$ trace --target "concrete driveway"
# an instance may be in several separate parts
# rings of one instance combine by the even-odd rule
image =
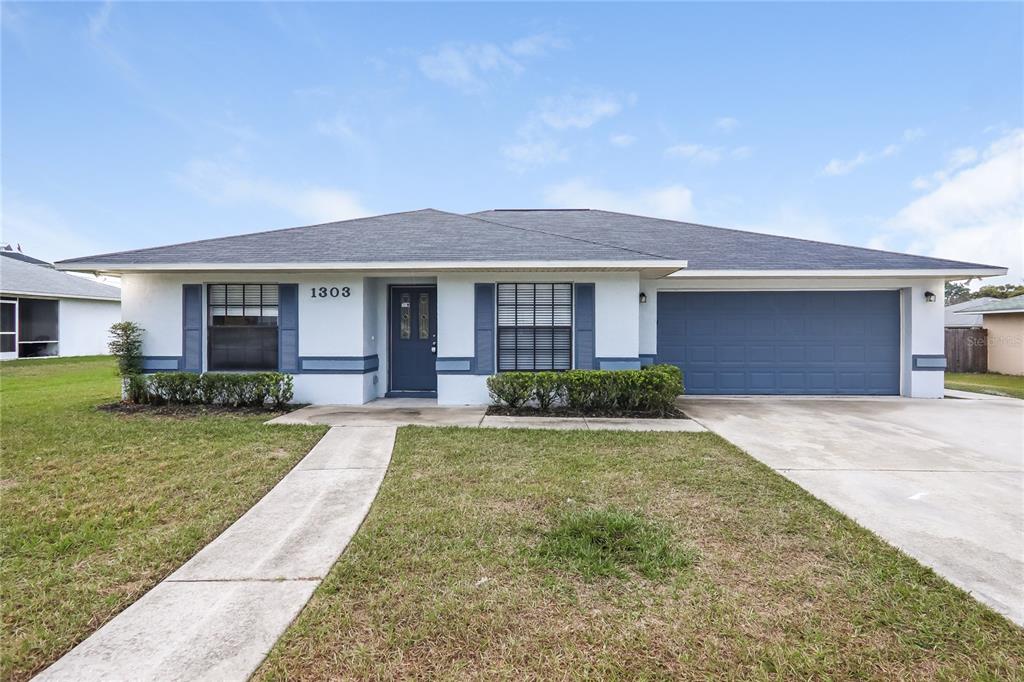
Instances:
[[[956,584],[1016,622],[1024,626],[1024,401],[1010,399],[978,400],[719,398],[683,398],[683,411]]]

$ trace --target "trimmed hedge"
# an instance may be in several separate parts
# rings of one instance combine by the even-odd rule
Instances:
[[[157,404],[171,403],[180,404],[204,404],[237,407],[261,407],[269,404],[280,408],[293,399],[293,379],[291,375],[275,372],[247,373],[217,373],[167,372],[150,375],[138,375],[130,378],[126,397],[129,402]]]
[[[573,370],[562,372],[507,372],[488,377],[487,384],[493,404],[518,410],[532,400],[541,411],[547,411],[553,406],[558,405],[582,413],[618,410],[626,412],[646,412],[664,414],[672,412],[676,397],[683,393],[682,373],[675,365],[650,365],[640,370]]]

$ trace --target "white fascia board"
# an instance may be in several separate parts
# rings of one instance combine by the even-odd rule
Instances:
[[[62,299],[91,300],[113,302],[120,302],[120,297],[114,297],[92,296],[72,294],[63,294],[47,293],[24,291],[6,291],[0,292],[0,296],[7,297],[23,297],[30,298],[51,299],[55,300]]]
[[[63,271],[120,273],[125,272],[183,272],[206,271],[467,271],[510,270],[586,271],[591,270],[622,270],[627,271],[645,269],[677,270],[688,266],[686,261],[670,260],[601,261],[422,261],[400,262],[274,263],[172,263],[150,264],[118,264],[95,262],[56,264],[56,268]]]
[[[969,271],[942,269],[881,269],[859,270],[692,270],[681,270],[668,275],[669,278],[817,278],[825,277],[846,278],[880,277],[901,278],[941,277],[951,279],[973,278],[1006,275],[1007,268],[978,268]]]
[[[965,311],[961,312],[957,311],[956,314],[986,315],[1015,313],[1017,314],[1024,313],[1024,308],[1017,308],[1013,309],[985,310],[971,312]]]

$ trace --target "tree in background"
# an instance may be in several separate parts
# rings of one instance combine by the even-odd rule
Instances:
[[[972,299],[972,293],[966,283],[951,281],[945,282],[945,304],[947,306],[967,301]]]
[[[945,289],[945,305],[950,305],[980,298],[993,298],[1004,299],[1024,295],[1024,285],[1020,284],[987,285],[981,287],[976,291],[972,291],[966,283],[956,282],[946,282]]]
[[[1024,285],[1018,284],[1005,284],[1003,285],[989,285],[980,287],[973,298],[988,297],[1003,299],[1024,295]]]

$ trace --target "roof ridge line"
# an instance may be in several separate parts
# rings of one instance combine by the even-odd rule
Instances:
[[[675,260],[668,257],[634,249],[614,245],[578,237],[550,232],[544,230],[513,225],[481,217],[471,214],[455,214],[459,215],[491,224],[495,224],[514,229],[574,240],[579,242],[602,246],[604,247],[651,257],[663,260],[670,261]],[[548,210],[560,210],[558,209],[532,209],[537,211]]]
[[[1003,267],[971,262],[956,261],[952,259],[880,249],[805,238],[774,234],[741,229],[724,227],[692,222],[675,220],[650,216],[641,216],[621,212],[602,209],[589,209],[593,211],[633,217],[638,217],[681,225],[691,225],[711,229],[753,235],[761,237],[773,237],[828,246],[836,246],[878,253],[902,256],[910,256],[923,258],[955,264],[983,267]]]

